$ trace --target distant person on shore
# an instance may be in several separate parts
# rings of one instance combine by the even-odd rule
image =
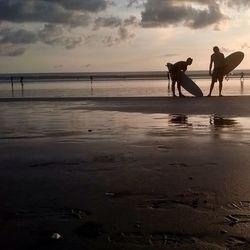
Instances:
[[[90,81],[92,85],[93,82],[93,76],[90,76]]]
[[[24,96],[24,88],[23,77],[20,77],[21,88],[22,92],[22,96]]]
[[[11,85],[12,97],[14,97],[14,87],[13,76],[10,77]]]
[[[208,97],[210,97],[214,87],[214,85],[218,80],[219,82],[219,96],[222,96],[222,91],[224,74],[225,60],[224,54],[220,52],[219,48],[216,45],[213,49],[214,53],[212,54],[210,59],[209,74],[212,78],[209,92]],[[212,65],[213,67],[213,73],[212,70]]]
[[[167,66],[168,67],[172,82],[172,89],[173,97],[176,97],[175,90],[175,85],[177,82],[177,88],[179,93],[179,97],[184,97],[184,96],[181,91],[180,79],[180,75],[181,71],[184,72],[186,72],[188,66],[192,64],[193,60],[192,58],[187,58],[187,60],[185,61],[181,61],[174,63],[176,64],[167,63],[166,67]]]
[[[12,88],[13,90],[13,76],[10,77],[10,79]]]
[[[244,74],[245,73],[241,72],[240,77],[240,82],[243,83],[244,81]]]
[[[24,85],[23,81],[23,77],[20,77],[21,88],[22,86],[22,89]]]
[[[170,91],[170,72],[168,70],[167,74],[168,84],[168,94]]]

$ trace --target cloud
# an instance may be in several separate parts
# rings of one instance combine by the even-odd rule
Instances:
[[[62,26],[60,26],[52,24],[45,24],[43,29],[38,32],[38,36],[39,40],[40,41],[46,44],[51,45],[63,46],[64,47],[67,49],[72,49],[76,47],[82,43],[83,39],[81,36],[75,37],[63,35],[65,34],[65,31]]]
[[[123,27],[120,27],[118,30],[118,36],[120,41],[130,40],[131,39],[135,37],[135,34],[134,33],[130,33],[127,28]]]
[[[82,36],[72,36],[71,34],[67,34],[63,26],[52,24],[45,24],[43,28],[39,30],[35,31],[31,31],[23,29],[5,28],[0,29],[0,55],[6,55],[15,56],[22,55],[25,51],[25,46],[32,44],[36,44],[36,43],[40,42],[47,45],[54,46],[60,46],[66,49],[73,49],[81,45],[84,40]],[[18,47],[22,46],[22,48]]]
[[[135,26],[139,25],[139,21],[136,16],[131,16],[123,20],[122,18],[118,17],[111,16],[109,17],[99,17],[95,19],[94,24],[94,30],[97,30],[101,28],[117,28],[123,26]]]
[[[57,69],[63,68],[63,65],[61,64],[57,65],[54,65],[54,68]]]
[[[118,26],[122,25],[122,20],[121,18],[110,16],[112,17],[99,17],[95,19],[94,28],[94,30],[96,30],[102,27],[120,27]]]
[[[66,9],[71,10],[85,11],[92,12],[97,12],[105,10],[111,3],[110,1],[102,0],[43,0],[46,2],[53,3],[57,3],[57,4],[62,6]]]
[[[241,49],[249,49],[250,48],[250,44],[246,43],[245,43],[241,45]]]
[[[6,51],[1,55],[10,56],[17,56],[21,55],[25,53],[25,48],[14,48],[8,51]]]
[[[226,4],[227,3],[229,7],[250,7],[250,1],[248,0],[226,0]]]
[[[138,26],[139,25],[139,21],[136,16],[130,16],[130,17],[126,19],[125,18],[123,22],[124,26]]]
[[[26,22],[31,23],[31,22],[50,23],[68,25],[74,27],[81,26],[85,26],[89,25],[91,18],[89,14],[90,10],[97,11],[104,8],[105,4],[101,5],[102,2],[106,2],[103,0],[96,0],[95,8],[91,5],[84,5],[85,1],[73,1],[71,8],[68,7],[70,0],[66,5],[66,1],[32,0],[28,0],[24,1],[20,0],[0,0],[0,21],[6,21],[14,23],[22,23]],[[76,12],[73,7],[77,7],[77,2],[82,2],[81,7]],[[103,6],[102,8],[99,6]]]
[[[230,53],[234,51],[233,49],[229,49],[229,48],[222,47],[221,50],[221,51],[226,53]]]
[[[142,0],[128,0],[127,3],[127,7],[130,8],[134,6],[136,6],[138,8],[143,6],[144,1]]]
[[[109,47],[120,44],[121,42],[128,41],[132,39],[136,36],[134,33],[129,32],[127,28],[125,27],[120,27],[117,32],[117,35],[115,36],[110,36],[112,35],[105,36],[103,40],[102,41],[105,46]]]
[[[166,54],[160,57],[172,57],[179,56],[181,54],[173,53],[170,53]]]
[[[37,34],[34,32],[28,31],[24,29],[16,30],[18,31],[13,31],[9,29],[5,29],[0,32],[0,44],[29,44],[33,43],[37,41]]]
[[[211,0],[205,2],[200,0],[194,0],[186,1],[182,0],[178,1],[152,0],[148,0],[145,4],[145,9],[141,12],[142,17],[141,24],[144,27],[166,27],[170,25],[183,25],[190,28],[194,29],[203,28],[208,26],[217,24],[228,17],[222,14],[219,4],[215,1]],[[202,8],[194,5],[196,3],[202,5]]]
[[[12,57],[19,56],[25,53],[25,48],[21,48],[21,47],[16,48],[16,47],[12,45],[8,45],[4,44],[6,45],[0,45],[0,55],[3,56],[7,56]]]

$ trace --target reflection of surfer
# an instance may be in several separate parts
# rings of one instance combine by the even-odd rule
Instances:
[[[187,124],[188,117],[186,115],[180,114],[171,114],[170,117],[171,117],[170,122],[174,124]]]
[[[214,53],[212,54],[210,59],[209,74],[212,78],[210,89],[208,96],[211,96],[212,91],[214,87],[215,82],[219,81],[219,96],[222,96],[221,91],[222,93],[222,86],[224,74],[225,59],[224,54],[220,52],[219,48],[216,45],[213,49]],[[211,74],[212,66],[213,64],[213,71]]]
[[[229,127],[230,126],[232,127],[236,125],[238,123],[233,119],[231,119],[222,117],[215,115],[214,115],[210,117],[210,122],[209,120],[210,125],[212,125],[217,128]]]
[[[168,62],[166,66],[168,67],[172,81],[172,92],[174,97],[176,97],[175,92],[175,85],[177,81],[177,88],[179,93],[179,97],[184,97],[184,96],[181,91],[180,80],[180,73],[181,71],[185,72],[187,70],[187,66],[192,64],[193,59],[188,57],[186,61],[180,61],[174,64],[169,63]]]

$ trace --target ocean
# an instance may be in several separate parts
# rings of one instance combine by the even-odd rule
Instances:
[[[13,90],[12,90],[11,83],[6,81],[0,83],[0,98],[23,97],[98,97],[113,97],[144,96],[171,96],[171,84],[169,84],[167,79],[140,79],[138,80],[109,80],[93,81],[92,83],[89,81],[81,81],[77,80],[71,81],[65,81],[61,80],[53,81],[52,80],[46,81],[24,81],[24,87],[23,90],[20,83],[18,80],[14,81]],[[224,80],[223,89],[223,95],[228,96],[235,96],[250,95],[250,79],[246,77],[243,82],[238,78],[229,78],[229,81]],[[210,87],[210,81],[209,77],[204,79],[193,79],[201,89],[204,95],[207,95]],[[218,84],[215,85],[212,95],[218,95]],[[183,93],[187,96],[191,95],[183,89]]]

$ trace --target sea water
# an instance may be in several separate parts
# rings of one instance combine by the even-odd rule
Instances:
[[[24,82],[24,88],[22,89],[19,82],[14,82],[13,91],[10,83],[0,83],[0,98],[7,97],[92,97],[116,97],[139,96],[172,96],[171,85],[166,78],[166,80],[121,80],[93,81],[92,83],[89,81],[61,81],[29,82]],[[224,80],[223,85],[223,95],[228,96],[233,96],[250,95],[250,79],[248,78],[241,82],[239,78],[233,78],[235,79]],[[195,79],[196,84],[200,87],[204,94],[207,95],[209,91],[210,83],[210,78],[206,79]],[[216,82],[212,95],[218,95],[218,84]],[[184,95],[190,96],[190,94],[184,90],[183,91]]]

